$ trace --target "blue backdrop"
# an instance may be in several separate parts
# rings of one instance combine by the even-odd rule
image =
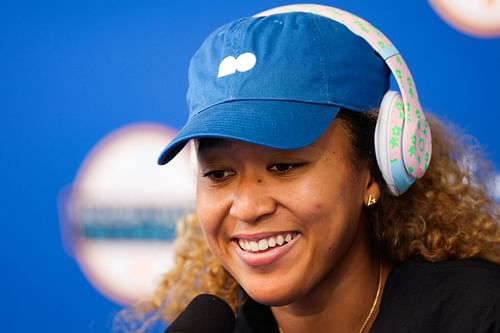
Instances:
[[[1,194],[1,281],[0,330],[11,332],[110,332],[111,317],[119,307],[98,293],[85,278],[73,258],[65,252],[62,244],[57,209],[57,198],[62,188],[73,181],[81,162],[96,142],[118,127],[137,121],[156,121],[178,129],[186,118],[185,93],[187,85],[186,72],[190,57],[207,34],[221,24],[288,2],[266,0],[242,1],[47,1],[3,1],[0,5],[0,28]],[[458,124],[482,143],[498,171],[500,165],[500,149],[497,143],[500,64],[500,39],[480,39],[463,34],[444,23],[426,1],[375,0],[369,1],[337,0],[323,3],[346,9],[365,18],[387,34],[399,48],[412,69],[424,107]]]

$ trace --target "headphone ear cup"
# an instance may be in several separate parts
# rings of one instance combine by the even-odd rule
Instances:
[[[376,157],[379,168],[391,194],[398,196],[404,193],[414,182],[415,178],[410,176],[406,169],[403,159],[403,132],[405,116],[402,97],[397,91],[388,91],[384,96],[380,108],[376,126],[374,140]]]

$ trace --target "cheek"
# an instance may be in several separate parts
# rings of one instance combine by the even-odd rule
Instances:
[[[286,208],[299,220],[304,227],[309,228],[317,224],[323,224],[332,218],[331,217],[333,208],[332,201],[325,197],[318,194],[318,192],[310,191],[306,191],[302,192],[295,192],[293,195],[287,194],[282,202],[285,203]]]
[[[292,188],[282,192],[286,193],[284,200],[288,201],[288,207],[303,218],[309,220],[318,220],[332,208],[332,203],[336,202],[338,195],[335,189],[332,185],[322,179],[309,179],[296,185]]]
[[[210,200],[210,196],[206,195],[203,191],[197,190],[196,201],[196,210],[200,225],[207,239],[210,243],[212,239],[216,233],[218,226],[216,214],[216,209],[214,209],[214,203]]]
[[[314,232],[314,235],[319,234],[329,238],[337,239],[335,235],[342,235],[350,232],[349,229],[355,229],[356,223],[359,218],[359,214],[361,209],[355,196],[356,191],[353,187],[352,183],[341,179],[330,177],[327,181],[324,177],[318,181],[305,183],[295,188],[296,191],[293,196],[288,196],[288,206],[300,220],[304,222],[304,227]]]
[[[215,254],[219,254],[218,244],[224,240],[224,230],[225,212],[223,200],[209,191],[201,187],[197,188],[196,203],[196,211],[198,216],[199,222],[209,246]]]
[[[221,251],[218,245],[219,244],[218,239],[220,231],[219,224],[210,213],[210,209],[206,210],[202,205],[197,205],[197,209],[198,219],[206,242],[210,250],[216,257],[221,258]]]

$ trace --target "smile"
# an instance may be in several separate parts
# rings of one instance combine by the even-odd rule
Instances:
[[[255,240],[249,240],[240,238],[238,241],[238,244],[241,249],[246,252],[251,252],[253,253],[266,251],[271,248],[280,247],[285,245],[293,240],[299,233],[293,232],[287,232],[289,233],[280,234],[273,236]]]

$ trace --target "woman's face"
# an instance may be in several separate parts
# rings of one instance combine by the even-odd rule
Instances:
[[[363,163],[354,164],[349,132],[337,118],[319,140],[306,148],[289,151],[273,149],[232,140],[201,140],[198,149],[199,168],[197,178],[197,213],[210,248],[229,272],[252,298],[261,303],[275,306],[293,303],[321,289],[331,281],[335,281],[345,271],[366,259],[367,240],[362,221],[362,208],[369,194],[379,189],[372,180],[369,170]]]

